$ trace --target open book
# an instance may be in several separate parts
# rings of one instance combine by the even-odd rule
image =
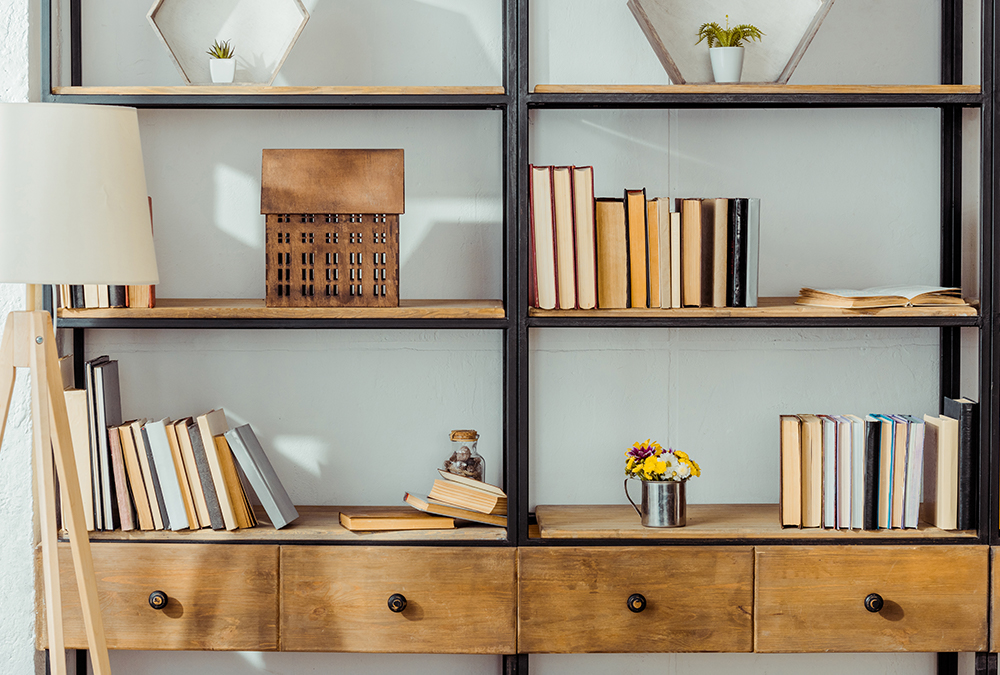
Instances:
[[[845,289],[823,289],[801,288],[796,304],[852,309],[890,307],[948,305],[967,305],[961,296],[961,289],[953,287],[915,286],[896,286],[894,287],[876,287],[859,290]]]

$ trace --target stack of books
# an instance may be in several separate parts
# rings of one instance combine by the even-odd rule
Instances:
[[[425,496],[409,493],[404,494],[404,501],[419,511],[440,516],[502,527],[506,525],[507,505],[507,498],[504,492],[498,487],[439,469],[440,479],[435,480],[429,495]]]
[[[597,309],[711,307],[756,307],[757,300],[760,200],[755,198],[647,199],[645,189],[624,191],[624,198],[595,198],[593,167],[531,166],[530,189],[531,243],[532,248],[531,305],[543,309]]]
[[[195,418],[123,421],[122,416],[117,362],[103,355],[86,363],[87,389],[64,391],[88,530],[179,530],[207,528],[233,530],[257,525],[248,494],[255,495],[276,528],[283,527],[299,516],[249,424],[230,430],[223,409],[217,409]]]
[[[828,529],[863,530],[917,528],[920,521],[945,530],[965,530],[974,528],[975,480],[973,453],[977,443],[978,405],[970,400],[945,398],[944,413],[940,417],[874,414],[863,417],[855,415],[782,415],[780,419],[781,461],[780,521],[783,527],[820,527]]]

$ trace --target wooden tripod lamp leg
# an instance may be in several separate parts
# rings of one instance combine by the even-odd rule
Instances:
[[[58,362],[58,355],[49,315],[44,312],[32,312],[34,360],[33,369],[34,378],[45,390],[48,401],[42,401],[50,414],[52,451],[64,496],[63,515],[69,534],[77,582],[80,590],[85,629],[95,675],[111,675],[110,665],[98,598],[96,578],[84,514],[82,497],[72,444],[69,424],[62,387],[62,380]]]

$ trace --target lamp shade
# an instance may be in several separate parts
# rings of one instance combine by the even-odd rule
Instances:
[[[45,103],[0,103],[0,282],[39,284],[156,284],[158,280],[137,116],[135,108]]]

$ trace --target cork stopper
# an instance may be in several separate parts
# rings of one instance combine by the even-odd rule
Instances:
[[[476,430],[452,430],[450,434],[450,440],[458,442],[469,441],[478,441],[479,435]]]

